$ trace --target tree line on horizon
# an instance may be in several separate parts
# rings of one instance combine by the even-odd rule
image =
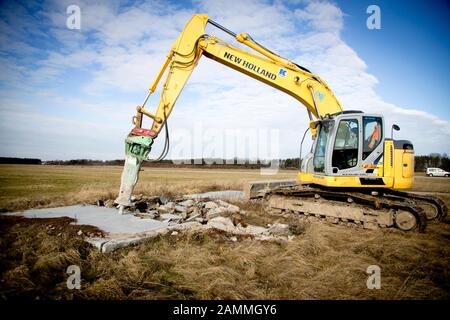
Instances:
[[[243,159],[236,158],[232,159],[197,159],[175,160],[168,159],[157,162],[145,162],[143,167],[171,167],[175,166],[186,167],[198,166],[215,167],[230,167],[230,166],[256,169],[270,166],[272,162],[265,160],[250,161]],[[71,165],[94,166],[124,166],[124,159],[106,160],[78,159],[66,160],[55,160],[45,161],[35,158],[0,157],[0,164],[18,164],[41,165]],[[446,153],[430,153],[432,154],[415,156],[415,172],[421,172],[426,171],[426,168],[433,167],[437,167],[450,172],[450,159]],[[279,160],[279,167],[286,169],[299,169],[299,157],[283,159]]]

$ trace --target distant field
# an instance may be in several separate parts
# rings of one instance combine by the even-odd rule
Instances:
[[[118,192],[122,167],[110,166],[56,166],[34,165],[0,165],[0,209],[17,210],[33,207],[39,207],[63,205],[86,202],[94,202],[99,199],[114,198]],[[297,172],[293,170],[281,170],[275,175],[261,175],[260,170],[254,169],[156,168],[145,167],[141,173],[135,193],[158,194],[181,194],[201,192],[213,190],[236,189],[241,189],[246,181],[263,180],[296,179]],[[419,173],[416,177],[414,191],[450,193],[450,178],[429,178]]]
[[[122,167],[106,166],[55,166],[33,165],[0,165],[0,208],[10,210],[25,209],[31,207],[36,207],[56,205],[64,205],[83,202],[94,202],[100,198],[114,198],[119,190]],[[201,192],[212,190],[235,189],[242,189],[244,182],[256,180],[296,179],[296,171],[288,170],[281,170],[275,175],[265,176],[261,175],[259,170],[221,169],[199,169],[155,168],[145,167],[141,173],[139,182],[136,189],[136,193],[158,194],[181,194]]]
[[[415,184],[413,190],[416,191],[431,192],[446,193],[450,193],[450,178],[442,177],[428,177],[424,175],[420,176],[416,176],[415,179]]]

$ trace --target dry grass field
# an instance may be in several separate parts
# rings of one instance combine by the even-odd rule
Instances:
[[[243,236],[234,243],[226,233],[210,231],[201,233],[181,233],[175,236],[163,236],[108,254],[102,254],[90,246],[77,234],[78,230],[89,231],[93,227],[70,225],[71,219],[29,219],[0,217],[0,299],[22,298],[33,299],[450,299],[450,220],[429,223],[426,233],[405,233],[395,229],[367,230],[319,222],[306,222],[295,217],[285,218],[266,214],[259,203],[236,203],[248,212],[245,218],[249,223],[263,225],[267,223],[281,222],[297,226],[298,234],[292,241],[284,242],[257,241]],[[121,167],[76,167],[22,166],[0,165],[0,209],[9,210],[92,202],[115,197],[119,185]],[[268,179],[254,170],[164,169],[144,168],[136,193],[174,195],[213,190],[240,189],[244,181]],[[424,192],[436,192],[450,205],[450,179],[418,176],[414,190]],[[82,290],[67,290],[65,269],[72,264],[80,265],[82,274]],[[381,267],[381,290],[367,290],[367,266],[376,264]],[[295,179],[295,171],[282,171],[272,179]]]
[[[47,207],[83,203],[94,203],[99,199],[115,198],[119,189],[122,167],[106,166],[70,166],[0,165],[0,209],[13,210],[20,210],[30,208]],[[140,174],[140,179],[135,192],[156,195],[169,195],[195,193],[216,190],[234,189],[241,190],[244,182],[258,180],[296,179],[296,172],[291,170],[284,170],[275,175],[261,176],[259,170],[221,169],[201,169],[151,168],[145,167]]]

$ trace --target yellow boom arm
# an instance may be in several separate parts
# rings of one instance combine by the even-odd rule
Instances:
[[[152,136],[156,137],[169,116],[180,93],[200,58],[203,55],[284,92],[298,100],[306,107],[311,121],[315,119],[320,119],[327,114],[332,114],[342,111],[342,107],[327,84],[318,76],[288,60],[274,53],[253,41],[249,35],[241,33],[237,35],[208,19],[206,14],[197,14],[192,17],[173,45],[161,69],[155,79],[143,104],[137,108],[137,112],[134,123],[138,129],[142,124],[142,113],[153,119],[151,130]],[[240,42],[257,51],[260,55],[254,54],[233,46],[214,36],[204,34],[207,22],[212,23],[232,35]],[[151,94],[155,91],[158,84],[167,69],[168,75],[162,89],[160,101],[155,115],[151,113],[144,107]]]
[[[307,70],[259,45],[246,34],[235,34],[214,22],[208,19],[207,15],[199,14],[193,16],[174,43],[161,69],[157,75],[142,105],[138,106],[136,115],[133,119],[135,127],[128,136],[125,142],[126,156],[119,195],[115,202],[119,204],[121,209],[130,204],[131,195],[137,182],[141,165],[147,158],[154,140],[167,120],[181,91],[202,55],[212,59],[282,91],[292,96],[298,100],[306,107],[310,120],[310,126],[312,134],[316,133],[316,128],[313,117],[318,120],[328,114],[332,114],[342,111],[340,104],[325,82]],[[259,55],[248,52],[231,45],[216,37],[205,34],[205,27],[208,22],[230,34],[238,41],[255,50]],[[159,103],[155,115],[145,109],[145,105],[151,95],[156,89],[166,70],[168,74],[162,89]],[[154,120],[150,130],[142,128],[143,114]],[[168,138],[164,150],[159,159],[163,158],[168,150]]]

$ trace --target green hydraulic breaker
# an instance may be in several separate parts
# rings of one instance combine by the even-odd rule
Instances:
[[[115,203],[119,205],[119,210],[122,211],[123,209],[131,204],[131,196],[139,177],[139,172],[142,164],[147,158],[152,146],[154,137],[151,136],[151,131],[146,129],[134,128],[130,133],[125,140],[125,163],[121,178],[121,183],[119,195],[115,200]]]

